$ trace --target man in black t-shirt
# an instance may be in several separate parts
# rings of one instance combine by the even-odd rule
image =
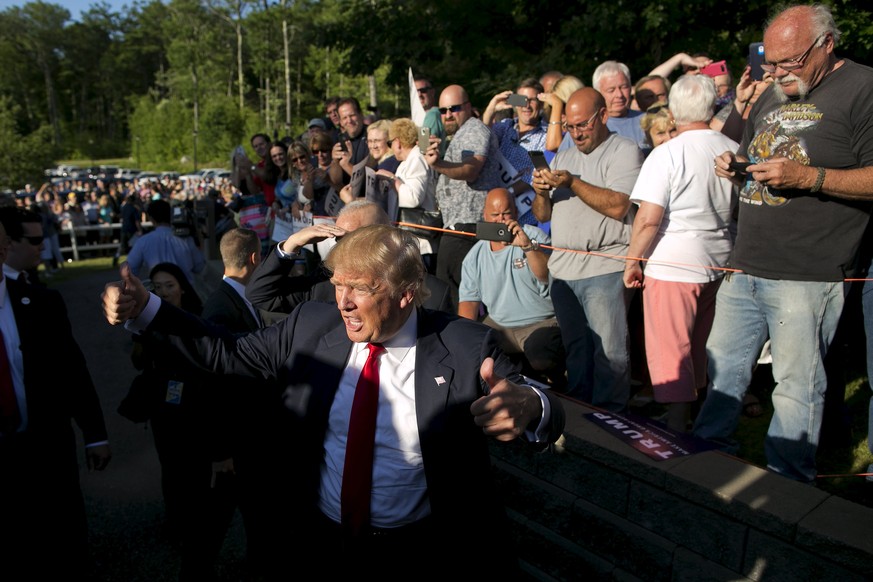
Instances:
[[[769,469],[793,479],[810,483],[816,476],[815,458],[827,382],[823,362],[842,311],[847,287],[844,278],[857,276],[860,241],[869,221],[873,191],[873,104],[868,97],[873,91],[873,69],[837,57],[833,51],[841,35],[827,6],[794,6],[778,14],[764,32],[765,68],[776,80],[754,105],[738,153],[726,152],[716,159],[716,174],[733,180],[740,186],[738,234],[730,265],[743,272],[726,276],[718,293],[715,321],[708,342],[710,391],[694,427],[695,435],[728,444],[741,412],[742,398],[751,378],[753,366],[765,341],[770,337],[776,386],[773,396],[774,413],[765,443]],[[743,173],[728,165],[735,160],[753,162]]]

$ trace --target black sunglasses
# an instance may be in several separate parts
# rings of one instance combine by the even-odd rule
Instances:
[[[463,103],[447,107],[442,107],[438,108],[440,114],[444,115],[448,112],[456,113],[461,111],[467,102],[463,102]]]

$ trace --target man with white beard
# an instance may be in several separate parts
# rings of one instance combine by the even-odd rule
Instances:
[[[729,439],[735,430],[756,358],[769,336],[773,360],[773,374],[778,383],[773,394],[774,413],[765,443],[769,469],[797,481],[812,482],[816,476],[815,458],[827,382],[823,361],[835,332],[848,286],[843,280],[861,275],[860,249],[873,201],[873,100],[873,69],[836,56],[834,50],[841,36],[828,7],[821,5],[791,7],[779,13],[764,30],[765,69],[776,81],[753,106],[738,153],[725,152],[715,160],[716,174],[740,185],[738,232],[730,266],[743,272],[726,275],[717,297],[715,321],[706,347],[709,360],[709,393],[695,424],[695,435],[735,447]],[[731,163],[752,161],[744,171]]]

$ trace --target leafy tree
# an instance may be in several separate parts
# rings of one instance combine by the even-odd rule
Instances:
[[[55,151],[52,144],[52,131],[50,127],[43,126],[25,135],[19,129],[16,121],[20,112],[18,107],[7,97],[0,97],[0,189],[14,189],[22,187],[25,183],[41,181],[44,168],[49,167],[54,159]]]

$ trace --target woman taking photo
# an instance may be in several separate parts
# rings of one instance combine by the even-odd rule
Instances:
[[[436,175],[433,169],[426,162],[418,147],[418,129],[412,120],[400,117],[391,124],[388,134],[388,140],[396,159],[400,161],[395,174],[385,170],[379,170],[377,174],[393,180],[398,197],[398,206],[400,210],[399,221],[404,222],[416,222],[421,223],[429,217],[435,218],[437,209],[435,199]],[[417,236],[421,253],[428,271],[432,273],[438,244],[438,233],[430,230],[407,228]]]

